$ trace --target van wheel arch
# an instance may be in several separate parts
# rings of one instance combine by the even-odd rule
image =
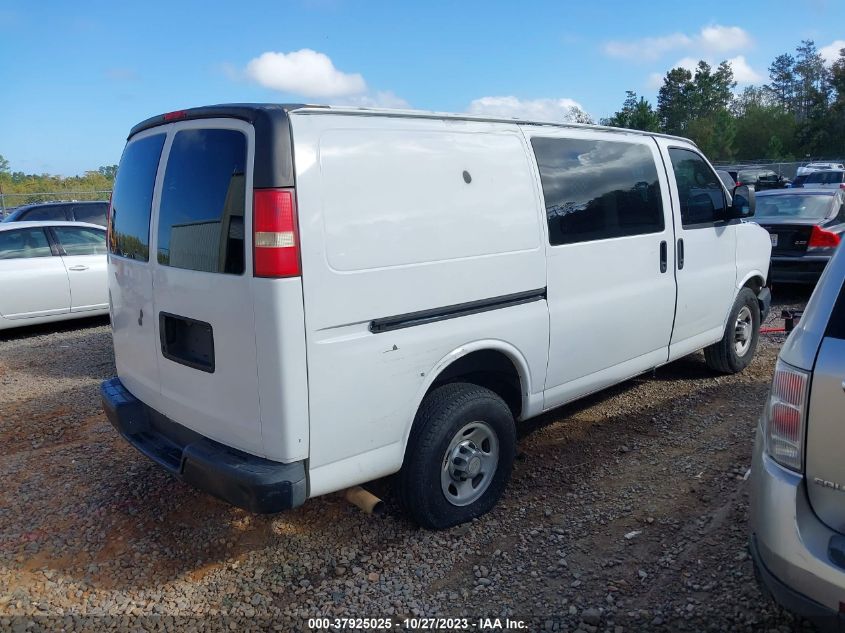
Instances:
[[[516,362],[504,351],[493,349],[480,349],[462,356],[443,368],[427,390],[423,398],[437,388],[447,384],[458,382],[474,384],[488,389],[502,398],[511,410],[515,420],[519,419],[523,411],[523,394],[526,393],[525,382]]]
[[[766,284],[761,276],[755,275],[746,280],[742,287],[743,288],[750,288],[755,294],[759,293]]]

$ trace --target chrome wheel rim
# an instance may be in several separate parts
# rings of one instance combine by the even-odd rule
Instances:
[[[737,316],[735,327],[734,346],[736,355],[740,357],[744,356],[749,350],[753,336],[753,322],[751,310],[747,306],[743,306]]]
[[[447,448],[443,457],[441,469],[441,489],[448,502],[456,506],[466,506],[480,498],[488,488],[495,474],[499,458],[499,443],[496,433],[485,421],[474,421],[465,425],[454,435]]]

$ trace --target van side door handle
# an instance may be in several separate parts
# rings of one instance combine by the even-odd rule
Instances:
[[[677,248],[678,266],[678,270],[683,269],[684,265],[684,242],[682,238],[677,239]]]
[[[70,266],[67,270],[74,271],[84,271],[89,269],[89,267],[85,265],[78,265]]]
[[[660,273],[666,273],[668,268],[668,250],[667,243],[665,240],[660,242]]]

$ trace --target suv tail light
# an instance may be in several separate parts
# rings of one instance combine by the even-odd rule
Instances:
[[[803,447],[806,419],[806,408],[808,396],[809,373],[796,369],[778,359],[769,396],[764,413],[764,427],[766,450],[770,457],[783,466],[799,472],[803,471]]]
[[[298,276],[300,272],[298,241],[294,192],[292,189],[256,189],[254,193],[253,220],[253,253],[254,275],[258,277],[269,277],[274,278]]]
[[[808,244],[808,247],[813,248],[832,248],[838,246],[841,241],[841,237],[836,233],[823,229],[818,226],[813,226]]]

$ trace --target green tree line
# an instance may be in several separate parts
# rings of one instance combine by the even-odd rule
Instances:
[[[725,60],[715,68],[701,60],[694,71],[678,67],[667,71],[658,93],[656,107],[633,91],[628,91],[621,109],[600,122],[607,125],[667,133],[691,138],[712,160],[723,161],[769,159],[789,161],[808,158],[845,158],[845,49],[841,50],[838,58],[828,66],[812,40],[803,40],[794,52],[778,55],[769,66],[769,82],[760,86],[749,86],[735,94],[736,83],[730,64]]]
[[[67,177],[47,174],[28,174],[19,171],[11,172],[7,159],[0,155],[0,193],[3,197],[4,204],[7,209],[12,207],[30,203],[61,199],[87,200],[98,199],[108,199],[108,193],[96,193],[99,192],[109,192],[113,186],[117,165],[101,166],[96,170],[86,171],[83,175]]]

